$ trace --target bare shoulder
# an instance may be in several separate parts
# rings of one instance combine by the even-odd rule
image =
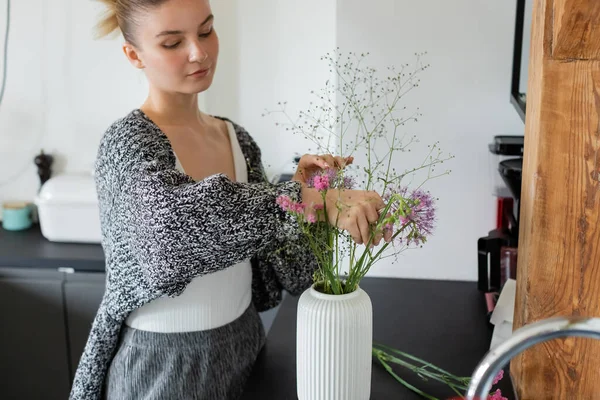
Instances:
[[[220,118],[204,113],[202,113],[203,119],[204,117],[207,122],[209,127],[212,129],[218,130],[219,132],[227,134],[228,130],[228,127],[226,122],[224,119]]]

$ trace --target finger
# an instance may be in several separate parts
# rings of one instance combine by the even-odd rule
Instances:
[[[346,229],[346,230],[350,235],[355,242],[355,243],[360,244],[358,245],[363,244],[362,236],[359,228],[356,222],[356,220],[353,221],[348,223]]]
[[[328,167],[325,168],[336,168],[336,160],[332,155],[328,154],[318,156],[321,158],[327,163]]]
[[[299,167],[308,168],[315,166],[324,169],[331,167],[328,163],[327,159],[322,156],[318,155],[314,155],[306,154],[301,159],[299,163]]]
[[[383,237],[383,231],[379,231],[381,232],[376,233],[374,237],[373,244],[373,246],[378,246],[380,243]]]
[[[364,204],[364,212],[369,223],[374,223],[378,221],[379,219],[379,214],[378,209],[375,205],[371,203]]]
[[[385,225],[383,229],[384,236],[384,240],[388,243],[391,241],[393,234],[393,225],[390,223],[389,223]],[[387,217],[391,216],[389,215],[389,213]]]
[[[383,200],[379,194],[375,192],[372,192],[372,197],[376,210],[381,210],[385,208],[386,206],[385,202]]]
[[[349,157],[343,158],[345,157],[336,156],[335,158],[334,156],[335,162],[335,167],[339,169],[342,169],[351,164],[353,160],[353,157]]]
[[[361,237],[364,244],[367,244],[370,238],[371,234],[371,227],[366,217],[363,213],[359,213],[357,216],[357,222],[360,232]]]

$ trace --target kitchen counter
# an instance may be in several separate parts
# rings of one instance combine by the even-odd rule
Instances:
[[[57,269],[62,268],[71,268],[76,271],[89,272],[105,272],[105,262],[103,250],[100,244],[56,243],[49,241],[42,235],[39,225],[35,224],[30,229],[23,231],[6,231],[0,227],[0,266],[4,267]]]
[[[476,282],[466,282],[377,278],[365,278],[360,286],[371,296],[373,307],[373,337],[374,341],[402,350],[430,362],[459,376],[469,376],[488,350],[491,339],[492,329],[487,320],[482,293],[478,291]],[[261,399],[296,400],[296,310],[298,297],[287,296],[282,303],[268,335],[266,344],[257,362],[247,388],[244,400]],[[409,400],[422,398],[395,380],[378,362],[373,362],[371,400],[385,400],[394,398]],[[430,381],[424,382],[412,372],[395,366],[394,370],[405,380],[429,394],[442,399],[456,395],[445,385]],[[515,399],[507,368],[499,387],[509,400]]]
[[[458,375],[469,376],[488,349],[492,333],[484,307],[483,294],[477,290],[477,282],[465,282],[379,278],[365,278],[360,286],[371,296],[373,306],[374,340],[410,353]],[[43,285],[56,286],[56,298],[66,300],[66,305],[57,305],[56,310],[68,310],[69,325],[72,370],[76,364],[96,308],[103,291],[104,274],[95,274],[105,270],[103,249],[99,244],[74,244],[50,242],[42,236],[38,224],[26,231],[11,232],[0,229],[0,267],[15,268],[24,272],[64,269],[72,269],[81,274],[64,274],[55,284],[43,275],[30,283],[32,294],[39,293]],[[296,399],[295,339],[297,297],[285,296],[269,332],[266,345],[257,362],[243,399],[275,399],[279,400]],[[399,398],[404,400],[423,399],[400,384],[375,360],[372,375],[372,400]],[[454,395],[445,385],[422,381],[413,372],[393,367],[400,376],[431,395],[443,399]],[[505,369],[505,377],[499,386],[507,398],[514,399],[509,375]],[[24,292],[24,298],[17,300],[6,297],[7,304],[37,298]],[[21,278],[11,281],[10,276],[4,280],[8,288],[26,281]],[[66,325],[60,317],[57,321],[57,337],[61,336],[60,327]],[[15,326],[19,326],[20,314],[15,314]],[[25,342],[20,351],[26,351],[31,345]],[[32,305],[30,310],[37,310],[42,305]],[[61,393],[67,388],[56,388]],[[23,335],[17,332],[15,340]]]

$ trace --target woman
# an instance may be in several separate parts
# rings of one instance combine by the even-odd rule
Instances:
[[[229,119],[210,116],[197,109],[197,94],[209,88],[217,65],[218,41],[208,0],[104,0],[110,11],[100,25],[103,35],[119,29],[125,38],[124,53],[132,65],[144,71],[149,83],[149,94],[143,105],[111,125],[101,140],[95,168],[107,274],[106,289],[77,370],[71,394],[72,399],[232,399],[239,398],[250,370],[266,338],[257,312],[277,306],[283,289],[297,295],[310,286],[316,263],[292,219],[275,204],[281,194],[312,205],[322,204],[321,195],[304,184],[308,176],[324,167],[342,167],[353,160],[330,156],[303,156],[293,181],[274,185],[264,182],[259,148],[247,132]],[[371,227],[384,203],[374,192],[330,190],[328,196],[329,220],[349,232],[358,243],[367,242]],[[336,203],[343,204],[339,217]]]

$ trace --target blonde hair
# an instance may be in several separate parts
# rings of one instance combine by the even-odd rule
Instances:
[[[101,38],[112,34],[119,31],[123,34],[125,40],[134,45],[133,30],[136,24],[136,19],[137,13],[151,9],[160,5],[169,0],[100,0],[106,7],[106,12],[96,26],[96,37]]]

